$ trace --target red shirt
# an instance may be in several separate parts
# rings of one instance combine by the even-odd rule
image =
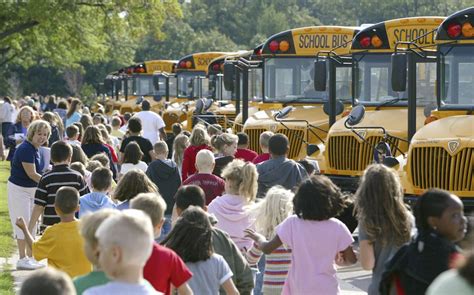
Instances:
[[[118,157],[116,153],[114,148],[108,144],[104,144],[109,150],[110,151],[113,163],[118,163]]]
[[[145,266],[143,272],[144,278],[158,291],[168,295],[170,294],[170,284],[178,288],[192,277],[192,274],[180,257],[175,252],[168,248],[162,246],[155,242],[153,245],[152,253]]]
[[[189,176],[193,175],[196,171],[195,164],[196,156],[199,151],[203,149],[207,149],[211,151],[212,151],[211,147],[210,147],[206,145],[202,145],[198,146],[190,146],[185,149],[183,154],[182,171],[182,181],[185,181]]]
[[[198,173],[191,176],[181,184],[184,185],[196,185],[202,188],[206,195],[206,206],[215,198],[222,195],[224,191],[225,187],[225,181],[219,177],[215,175],[211,174]]]
[[[246,149],[238,148],[234,156],[235,158],[242,159],[246,162],[252,162],[258,155],[257,153],[252,150],[248,149]]]
[[[254,164],[256,164],[266,161],[270,159],[270,154],[268,153],[264,153],[262,154],[257,156],[253,161]]]

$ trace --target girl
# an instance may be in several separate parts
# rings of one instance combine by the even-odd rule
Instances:
[[[134,169],[129,171],[123,175],[117,184],[113,194],[115,200],[123,202],[116,207],[120,210],[129,209],[129,204],[130,200],[136,196],[141,193],[158,192],[158,189],[154,183],[150,181],[146,174],[143,171]]]
[[[215,155],[215,167],[213,173],[218,176],[221,176],[222,171],[225,166],[234,160],[234,156],[237,150],[238,141],[238,137],[236,135],[227,133],[221,133],[223,134],[213,136],[211,140],[211,145],[215,148],[217,152]]]
[[[262,250],[265,254],[269,254],[279,247],[284,243],[292,249],[292,263],[283,290],[283,294],[339,294],[339,290],[334,262],[339,265],[347,265],[354,264],[357,260],[351,246],[353,239],[347,227],[341,222],[334,218],[344,207],[344,201],[339,188],[326,176],[314,175],[302,182],[298,188],[293,201],[295,215],[290,216],[276,228],[276,234],[273,239],[267,242],[264,236],[256,233],[250,229],[246,230],[247,236],[254,240],[258,248]]]
[[[182,167],[184,150],[189,146],[189,137],[183,134],[178,134],[174,140],[173,145],[173,153],[172,157],[177,165],[180,175],[181,177],[182,175]]]
[[[93,122],[92,118],[91,116],[87,114],[83,114],[81,117],[79,122],[82,124],[83,128],[83,129],[87,129],[87,127],[94,125]]]
[[[182,181],[184,181],[190,176],[196,172],[195,163],[195,159],[197,154],[200,150],[205,149],[212,150],[210,146],[210,140],[206,130],[200,125],[196,125],[192,131],[191,136],[189,140],[190,144],[185,150],[183,155],[182,170]]]
[[[121,166],[120,176],[121,176],[129,171],[133,169],[138,169],[144,172],[146,172],[148,166],[145,162],[141,161],[143,154],[139,146],[136,142],[129,142],[125,148],[123,162]]]
[[[235,242],[241,251],[246,252],[253,244],[251,239],[244,236],[244,230],[250,227],[253,228],[255,219],[250,208],[256,197],[258,183],[257,182],[258,174],[255,165],[251,163],[246,163],[241,160],[234,160],[223,170],[222,175],[225,180],[225,194],[212,200],[208,207],[209,213],[214,214],[218,221],[216,227],[228,233],[233,241]]]
[[[182,258],[186,265],[193,274],[192,278],[187,282],[195,295],[208,294],[218,295],[220,285],[228,294],[239,294],[232,280],[233,275],[227,263],[222,256],[214,253],[212,245],[212,230],[208,215],[202,209],[192,206],[184,211],[172,230],[163,242],[165,246],[173,250]]]
[[[372,280],[368,291],[368,295],[379,294],[378,287],[380,283],[385,262],[391,258],[401,246],[409,241],[413,218],[403,201],[403,190],[396,172],[392,169],[380,164],[376,164],[370,166],[366,169],[362,178],[361,183],[355,195],[355,208],[356,214],[359,224],[359,235],[360,261],[363,268],[367,270],[372,270]]]
[[[401,256],[400,253],[405,252],[404,258],[400,259],[398,274],[399,284],[404,290],[405,294],[424,294],[431,283],[439,274],[453,267],[459,258],[459,248],[454,244],[463,239],[466,233],[466,219],[463,212],[463,204],[458,197],[443,190],[435,189],[430,189],[417,200],[414,210],[418,234],[415,240],[407,246],[401,249],[387,266],[388,268],[396,258]]]
[[[106,146],[99,129],[97,126],[90,126],[85,130],[84,134],[81,147],[86,155],[87,155],[89,159],[94,155],[102,153],[106,154],[109,160],[109,164],[110,168],[113,173],[115,180],[117,176],[116,169],[112,159],[112,156],[108,147]]]
[[[293,204],[292,202],[294,195],[291,191],[287,190],[280,186],[274,186],[266,194],[265,198],[255,206],[256,216],[256,230],[268,239],[275,235],[275,228],[283,221],[293,213]],[[265,263],[263,279],[263,294],[281,294],[291,261],[291,250],[284,244],[265,257]],[[246,253],[246,257],[250,265],[255,265],[259,260],[262,255],[262,251],[253,245],[251,249]]]
[[[82,116],[80,110],[81,112],[82,102],[78,99],[76,98],[72,99],[72,100],[67,113],[66,116],[66,122],[65,126],[67,127],[72,124],[80,121],[81,117]]]
[[[46,121],[50,124],[51,130],[51,135],[48,142],[48,146],[50,147],[53,143],[62,139],[64,132],[64,130],[61,130],[61,125],[63,124],[59,122],[58,119],[54,113],[50,112],[45,112],[42,117],[42,119]]]

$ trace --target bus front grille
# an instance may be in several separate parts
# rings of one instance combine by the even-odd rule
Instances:
[[[366,140],[361,142],[356,139],[355,135],[345,135],[343,136],[330,136],[327,145],[327,150],[329,161],[329,167],[338,170],[363,171],[367,166],[373,162],[373,147],[377,145],[384,138],[381,136],[369,136]],[[390,144],[392,155],[395,155],[396,151],[396,147],[400,141],[394,138]]]
[[[233,114],[224,114],[226,115],[217,114],[216,119],[217,123],[225,129],[230,128],[232,128],[233,124],[233,123],[235,120],[236,115],[235,113]]]
[[[421,189],[428,189],[433,187],[453,191],[474,191],[474,184],[472,180],[473,176],[474,162],[474,148],[465,148],[452,157],[443,147],[416,147],[412,149],[409,161],[412,178],[414,186]]]

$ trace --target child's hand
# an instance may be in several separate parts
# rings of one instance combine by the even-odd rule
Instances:
[[[342,251],[336,254],[335,261],[336,264],[341,266],[344,265],[345,261],[344,255]]]
[[[246,229],[245,231],[244,229],[245,235],[245,236],[251,238],[255,242],[259,249],[260,247],[261,249],[261,244],[266,241],[266,238],[262,235],[258,233],[251,229]]]
[[[27,226],[25,220],[24,221],[23,217],[18,217],[16,221],[16,225],[21,229],[24,230],[26,230]]]

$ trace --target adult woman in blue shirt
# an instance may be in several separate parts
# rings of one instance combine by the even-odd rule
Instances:
[[[19,111],[16,120],[15,124],[11,125],[10,126],[7,132],[7,135],[5,139],[6,145],[9,149],[9,152],[7,158],[8,161],[11,161],[15,152],[17,146],[25,140],[27,134],[27,130],[32,121],[33,121],[35,112],[31,107],[27,106],[23,106]]]
[[[27,249],[23,233],[15,224],[18,217],[23,217],[28,224],[34,204],[34,197],[37,185],[41,177],[40,170],[40,158],[38,150],[49,138],[51,131],[49,124],[45,121],[41,120],[36,120],[31,123],[28,128],[26,138],[18,147],[11,162],[11,174],[8,180],[7,187],[9,213],[16,240],[18,245],[20,259],[17,263],[17,269],[35,269],[41,267],[31,256],[31,249]],[[35,233],[35,229],[30,229],[31,233]]]
[[[78,99],[73,99],[69,107],[68,111],[66,115],[66,122],[65,127],[67,127],[71,125],[76,122],[80,121],[82,115],[80,111],[82,106],[82,102]]]

